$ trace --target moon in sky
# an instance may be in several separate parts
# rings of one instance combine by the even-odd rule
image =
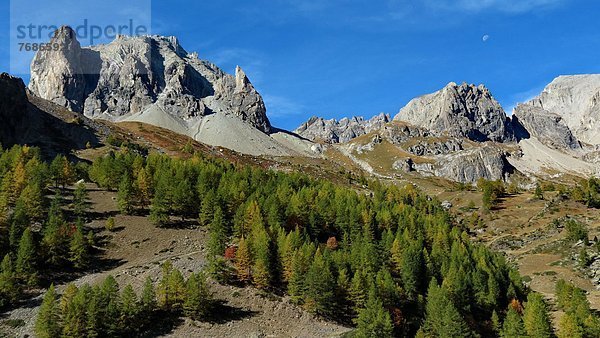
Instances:
[[[486,35],[483,35],[482,40],[483,42],[487,42],[489,40],[490,36],[488,34],[484,34]]]

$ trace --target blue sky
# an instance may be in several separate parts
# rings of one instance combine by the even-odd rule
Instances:
[[[515,103],[531,98],[557,75],[600,72],[600,27],[598,23],[600,5],[597,1],[563,0],[428,0],[418,1],[384,0],[380,1],[328,0],[188,1],[152,1],[152,33],[178,36],[185,50],[198,52],[201,58],[211,60],[228,72],[233,73],[236,65],[241,65],[266,101],[269,116],[274,125],[292,130],[312,115],[334,118],[355,115],[371,116],[381,112],[394,114],[413,97],[438,90],[450,81],[459,82],[484,83],[505,108],[510,109]],[[9,2],[4,0],[0,13],[0,71],[9,71],[10,57]]]

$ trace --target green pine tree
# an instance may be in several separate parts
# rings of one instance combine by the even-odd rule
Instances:
[[[227,246],[228,237],[223,212],[221,208],[217,206],[215,209],[213,220],[211,221],[209,231],[208,250],[210,255],[214,257],[222,257]]]
[[[378,338],[393,337],[393,326],[389,312],[384,308],[381,300],[377,298],[374,288],[369,292],[369,296],[365,308],[361,309],[355,321],[357,325],[356,333],[356,337],[365,338],[378,337]]]
[[[173,193],[173,201],[174,209],[175,213],[181,216],[182,221],[193,213],[195,206],[195,197],[194,190],[191,184],[188,179],[182,179],[175,187]]]
[[[254,285],[261,289],[265,289],[269,287],[272,281],[271,257],[270,242],[270,238],[264,227],[262,230],[253,235],[252,250],[254,254],[254,263],[252,267],[252,276]]]
[[[216,205],[216,197],[214,192],[211,189],[204,197],[201,204],[201,210],[199,216],[199,221],[201,226],[206,226],[210,224],[214,218],[214,214]]]
[[[121,306],[121,301],[119,291],[119,285],[113,276],[109,275],[102,284],[100,290],[100,304],[102,312],[101,322],[103,331],[109,336],[113,336],[118,335],[120,323],[119,319]]]
[[[135,332],[140,328],[139,317],[140,311],[140,307],[138,303],[138,298],[131,285],[127,285],[124,289],[121,295],[120,322],[120,327],[121,331],[125,334],[131,334]]]
[[[158,304],[164,311],[176,311],[181,310],[185,297],[186,286],[185,285],[185,281],[180,271],[174,268],[173,267],[171,261],[166,261],[162,267],[162,278],[158,286],[157,293]]]
[[[154,197],[152,200],[150,208],[150,220],[157,226],[161,227],[166,225],[169,221],[169,213],[170,209],[169,206],[170,202],[169,197],[169,188],[165,179],[160,179],[155,191]]]
[[[19,287],[16,279],[13,265],[12,260],[10,254],[6,254],[0,265],[0,308],[8,305],[13,304],[18,300],[20,293]]]
[[[102,301],[100,288],[96,284],[92,289],[90,298],[87,304],[86,332],[88,337],[100,337],[102,329],[102,323],[103,309],[101,309]]]
[[[44,196],[42,190],[39,183],[32,181],[25,187],[20,196],[16,204],[22,203],[26,208],[29,219],[36,221],[41,221],[44,216]]]
[[[185,301],[183,307],[185,315],[193,319],[198,320],[205,318],[209,315],[212,304],[212,297],[208,287],[207,278],[204,273],[200,272],[200,273],[191,275],[188,279],[186,285]]]
[[[521,316],[513,307],[509,306],[506,316],[504,320],[500,334],[500,337],[505,338],[518,338],[526,336],[525,330]]]
[[[491,318],[492,326],[492,328],[496,334],[499,334],[501,330],[501,324],[500,319],[496,311],[497,310],[493,310]]]
[[[523,317],[524,325],[527,335],[533,338],[540,338],[551,337],[553,333],[549,315],[546,305],[541,295],[532,291],[528,296]]]
[[[156,293],[153,282],[150,277],[147,277],[144,284],[142,292],[140,301],[141,305],[141,311],[143,315],[147,317],[156,309],[157,305],[156,297]]]
[[[87,313],[88,304],[92,295],[92,290],[89,285],[85,284],[75,292],[74,296],[70,298],[70,304],[66,307],[67,311],[62,313],[63,321],[63,337],[69,337],[76,338],[85,336],[87,333],[87,326],[88,322]]]
[[[61,313],[63,316],[69,312],[72,305],[73,299],[76,295],[79,290],[77,286],[76,287],[73,283],[69,283],[66,287],[60,299],[60,309]]]
[[[356,271],[352,279],[350,287],[350,297],[354,305],[354,311],[357,313],[366,306],[366,303],[368,299],[368,293],[371,287],[367,272],[362,269]]]
[[[82,231],[80,227],[77,227],[71,239],[70,246],[70,260],[75,268],[80,269],[84,269],[88,266],[90,258],[89,249],[89,245],[88,241],[84,236]]]
[[[564,314],[559,323],[559,330],[557,334],[558,338],[583,338],[585,334],[584,326],[579,323],[575,314],[569,313]]]
[[[52,284],[44,296],[42,303],[39,310],[35,325],[35,332],[37,337],[42,338],[51,338],[60,337],[62,330],[60,323],[60,312],[54,285]]]
[[[404,290],[410,295],[414,297],[419,291],[423,283],[424,275],[424,263],[421,246],[414,244],[411,245],[402,252],[402,263],[400,273]]]
[[[425,323],[423,325],[423,329],[426,334],[436,337],[471,337],[472,335],[468,326],[452,302],[448,293],[443,287],[439,287],[433,278],[428,289],[427,298]]]
[[[17,253],[16,270],[17,274],[21,280],[25,281],[30,286],[37,284],[37,271],[36,267],[37,259],[37,254],[35,241],[30,229],[26,228],[19,243],[18,255]]]
[[[19,200],[16,205],[13,214],[11,218],[11,226],[9,236],[9,241],[10,245],[14,250],[18,250],[18,245],[21,238],[24,230],[30,225],[31,221],[28,215],[27,207],[23,201]]]
[[[86,189],[85,184],[81,183],[77,185],[73,195],[73,212],[76,217],[84,217],[87,212],[88,208],[88,194]]]
[[[305,282],[304,302],[305,306],[309,311],[317,314],[326,316],[332,314],[335,306],[335,300],[334,296],[336,281],[320,250],[317,250],[312,263],[305,277]]]
[[[121,213],[126,215],[130,215],[133,213],[135,204],[134,202],[135,194],[132,178],[127,171],[123,176],[119,185],[117,197],[117,202]]]
[[[177,269],[173,269],[170,274],[168,280],[169,287],[168,288],[170,294],[169,299],[171,299],[171,309],[179,312],[182,308],[185,300],[186,290],[185,280],[181,272]]]
[[[55,208],[60,208],[58,202],[53,203],[54,207],[51,207],[49,214],[49,218],[43,231],[43,235],[42,244],[44,247],[47,260],[50,264],[57,265],[63,264],[67,257],[68,241],[69,241],[68,234],[68,230],[60,210],[52,210]]]
[[[49,169],[51,178],[54,182],[55,183],[55,187],[58,188],[60,184],[64,182],[64,172],[63,168],[67,165],[67,161],[65,156],[60,155],[55,157],[53,161],[51,163]]]

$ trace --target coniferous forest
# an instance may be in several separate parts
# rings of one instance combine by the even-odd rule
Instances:
[[[143,335],[153,318],[185,316],[199,320],[210,317],[214,302],[206,279],[242,287],[251,285],[265,292],[291,296],[292,301],[318,316],[357,328],[348,335],[359,337],[387,337],[398,336],[445,337],[496,336],[507,337],[549,337],[553,335],[547,305],[541,296],[528,290],[518,273],[500,254],[470,240],[468,234],[437,201],[423,194],[414,185],[398,186],[371,181],[365,186],[343,186],[297,173],[286,173],[230,163],[196,154],[184,160],[154,153],[146,155],[124,148],[97,159],[91,164],[69,162],[63,155],[46,164],[36,148],[16,146],[0,153],[0,252],[3,257],[0,274],[0,307],[10,308],[38,287],[47,288],[35,327],[39,337],[127,336]],[[98,263],[94,235],[84,224],[87,211],[85,186],[79,180],[90,181],[107,190],[117,191],[117,203],[122,214],[147,214],[156,227],[174,227],[189,220],[209,230],[207,267],[186,278],[168,262],[163,263],[163,277],[156,285],[149,279],[139,292],[128,286],[121,286],[110,276],[100,285],[69,286],[60,296],[51,284],[64,272],[82,271]],[[576,337],[598,337],[600,324],[576,288],[564,282],[560,287],[560,305],[568,315],[560,322]]]

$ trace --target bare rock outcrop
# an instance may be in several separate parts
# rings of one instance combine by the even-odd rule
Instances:
[[[408,147],[407,151],[415,155],[420,156],[428,156],[443,155],[456,152],[463,150],[463,140],[456,138],[451,138],[447,140],[438,140],[434,139],[430,141],[419,141],[415,144]]]
[[[373,131],[378,130],[384,125],[390,121],[390,115],[382,113],[370,119],[366,120],[362,117],[344,118],[340,120],[332,119],[326,120],[322,118],[313,116],[294,131],[299,135],[313,141],[328,143],[332,144],[337,143],[345,143],[359,136],[364,135]]]
[[[392,164],[392,168],[399,171],[407,173],[414,171],[414,163],[412,159],[410,158],[403,158],[397,160]]]
[[[89,64],[86,56],[82,57],[82,49],[79,42],[77,41],[75,32],[69,27],[64,26],[55,31],[54,36],[51,41],[53,45],[59,46],[61,50],[47,50],[39,51],[35,56],[31,65],[31,77],[29,88],[31,91],[40,97],[65,107],[76,112],[81,112],[84,106],[86,85],[84,66]]]
[[[432,136],[430,131],[403,123],[389,123],[382,128],[381,132],[384,138],[390,142],[395,145],[400,145],[412,139],[417,138],[424,138]]]
[[[415,164],[413,169],[423,174],[446,178],[457,182],[468,183],[474,183],[480,178],[491,180],[505,180],[508,174],[512,173],[513,169],[507,161],[505,152],[495,145],[491,144],[486,144],[479,147],[464,150],[453,154],[436,157],[436,163],[429,163]]]
[[[440,177],[457,182],[466,183],[475,183],[481,178],[489,180],[505,180],[516,170],[507,162],[507,153],[494,144],[485,144],[478,147],[475,147],[447,155],[429,157],[428,160],[416,162],[409,158],[404,158],[397,160],[393,163],[393,168],[401,172],[416,172],[423,176],[431,176]]]
[[[39,51],[32,62],[30,89],[34,94],[92,118],[102,118],[114,121],[120,121],[136,115],[166,114],[160,118],[189,129],[198,124],[202,117],[214,113],[234,116],[265,133],[272,131],[263,100],[241,68],[237,67],[235,76],[227,74],[210,62],[198,59],[196,53],[188,54],[174,37],[150,36],[135,37],[119,36],[109,44],[81,48],[72,29],[68,27],[61,27],[50,41],[62,47],[60,51]]]
[[[540,95],[529,102],[527,104],[560,116],[564,122],[569,128],[577,139],[583,142],[595,145],[600,144],[600,74],[588,74],[580,75],[560,76],[553,80],[543,91]]]
[[[477,86],[464,83],[460,85],[451,82],[440,91],[413,99],[395,116],[394,120],[407,122],[413,125],[426,129],[439,136],[466,137],[474,141],[490,141],[502,142],[515,140],[505,112],[486,87],[482,85]]]
[[[515,109],[512,119],[514,130],[521,130],[525,135],[519,135],[519,138],[535,137],[544,144],[552,148],[562,150],[581,150],[581,145],[574,136],[569,128],[564,122],[560,115],[552,113],[534,105],[524,104],[519,104]]]

